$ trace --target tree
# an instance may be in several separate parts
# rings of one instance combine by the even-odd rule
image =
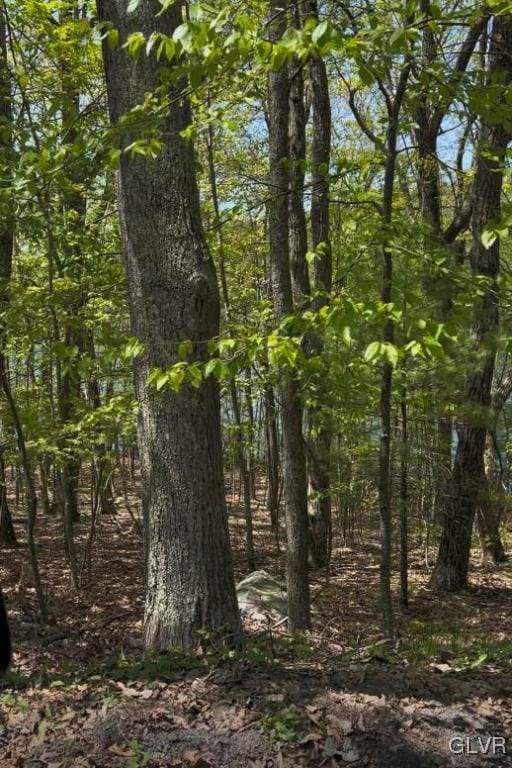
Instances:
[[[288,372],[283,377],[279,388],[283,442],[283,463],[287,542],[288,625],[291,631],[310,627],[310,610],[308,572],[308,530],[306,466],[302,430],[302,408],[297,380],[293,373]],[[287,166],[289,159],[288,131],[289,127],[289,96],[290,88],[288,66],[282,65],[269,73],[269,184],[271,196],[268,206],[269,223],[268,228],[271,279],[275,321],[279,323],[293,312],[293,300],[290,267],[289,228],[289,172]],[[286,29],[286,11],[279,0],[271,0],[269,27],[272,41],[278,42]]]
[[[422,30],[420,66],[415,67],[420,85],[419,93],[414,110],[414,135],[416,142],[416,161],[418,181],[418,193],[420,210],[425,223],[425,247],[427,252],[434,250],[446,252],[449,266],[460,264],[460,252],[465,248],[463,243],[453,243],[458,235],[466,230],[469,225],[472,207],[472,194],[457,194],[455,214],[443,230],[443,218],[446,214],[443,204],[443,189],[438,152],[439,135],[450,106],[457,97],[472,55],[487,22],[486,14],[482,14],[471,24],[452,67],[446,74],[448,86],[442,96],[435,92],[436,84],[427,73],[432,72],[439,55],[439,49],[443,47],[442,36],[437,35],[432,26],[433,15],[430,0],[421,0],[420,9],[430,23],[424,23]],[[437,418],[439,460],[435,478],[436,488],[436,514],[446,503],[446,493],[452,465],[452,417],[444,413]],[[448,322],[451,308],[453,288],[451,275],[445,273],[428,282],[427,288],[433,292],[437,305],[437,313],[440,322]],[[467,132],[466,128],[462,134],[462,141],[466,142]],[[461,180],[463,174],[459,174],[459,192],[462,193]],[[469,117],[469,127],[473,118]],[[462,155],[465,149],[462,142]]]
[[[512,393],[512,372],[507,369],[493,388],[491,417],[486,434],[484,456],[484,473],[482,491],[478,494],[477,517],[477,525],[482,541],[484,555],[495,564],[504,563],[508,558],[503,543],[500,530],[500,526],[503,519],[506,505],[506,496],[503,485],[504,460],[499,446],[497,424],[500,416],[507,401]]]
[[[323,297],[315,302],[316,310],[327,303],[327,298],[332,288],[332,259],[330,235],[329,191],[330,185],[331,131],[331,109],[327,71],[323,58],[317,55],[312,58],[309,64],[312,118],[311,164],[312,184],[311,209],[311,232],[312,248],[316,256],[314,264],[314,288]],[[310,553],[312,561],[316,566],[324,566],[329,562],[331,537],[331,494],[330,483],[332,431],[328,422],[331,415],[328,408],[329,398],[328,389],[320,383],[320,402],[318,408],[311,408],[309,413],[310,431],[309,442],[311,449],[309,464],[309,481],[314,494],[310,519]],[[318,22],[318,3],[314,0],[309,0],[305,4],[305,18]],[[315,345],[317,355],[322,353],[322,340],[318,336]],[[322,414],[322,406],[327,412]]]
[[[191,123],[191,109],[184,80],[166,85],[160,136],[161,145],[157,157],[131,155],[126,149],[137,138],[133,128],[122,132],[118,192],[123,248],[133,334],[144,344],[144,353],[135,361],[135,384],[139,405],[139,446],[143,475],[146,563],[145,649],[162,651],[173,645],[185,649],[196,646],[200,628],[223,634],[230,644],[240,643],[241,631],[235,592],[224,499],[218,386],[211,376],[197,388],[186,386],[178,393],[151,394],[146,381],[151,370],[177,362],[179,343],[189,339],[193,344],[192,357],[206,360],[208,339],[218,333],[219,297],[214,267],[202,231],[193,147],[182,134]],[[124,0],[99,0],[99,19],[119,32],[119,44],[112,50],[105,41],[104,54],[110,115],[113,125],[121,129],[123,116],[140,107],[145,94],[155,92],[166,75],[154,52],[134,60],[124,46],[131,34],[140,33],[148,38],[154,31],[170,37],[182,20],[183,2],[176,2],[165,12],[156,0],[142,0],[130,14]]]
[[[9,625],[3,595],[0,589],[0,672],[4,673],[8,669],[11,658],[11,645]]]
[[[510,140],[510,129],[499,108],[504,106],[504,86],[512,82],[512,14],[493,16],[489,48],[489,73],[487,87],[498,90],[497,104],[493,106],[494,114],[487,110],[481,120],[476,171],[473,192],[472,241],[470,262],[473,278],[483,288],[474,297],[471,366],[466,375],[463,406],[464,410],[457,424],[458,443],[451,479],[450,495],[442,523],[442,533],[437,560],[432,582],[437,589],[457,590],[465,587],[467,583],[473,524],[478,496],[483,486],[485,442],[491,405],[491,394],[499,328],[499,295],[500,245],[497,237],[489,239],[487,233],[492,223],[500,221],[504,154]]]
[[[4,10],[0,14],[0,123],[4,133],[4,137],[0,145],[1,159],[3,171],[6,177],[10,178],[12,174],[12,110],[11,77],[7,59],[7,39]],[[9,294],[12,269],[12,260],[14,233],[12,206],[8,203],[3,212],[3,225],[0,234],[0,306],[3,312],[9,303]],[[5,545],[12,546],[18,544],[8,504],[6,479],[5,474],[4,446],[0,446],[0,542]],[[5,328],[1,327],[0,332],[0,365],[4,366],[6,339]]]

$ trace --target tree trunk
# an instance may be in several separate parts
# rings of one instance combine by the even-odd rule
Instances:
[[[312,250],[317,254],[314,264],[314,289],[328,294],[332,287],[332,263],[329,206],[331,135],[331,109],[327,73],[325,63],[321,57],[314,57],[309,64],[312,117],[311,171],[312,177],[311,219]],[[323,378],[318,384],[319,397],[318,406],[311,408],[308,415],[310,431],[309,441],[311,456],[308,464],[309,482],[314,495],[310,507],[309,524],[311,562],[316,567],[327,566],[330,557],[332,525],[330,474],[332,436],[329,419],[321,410],[329,403],[330,395]],[[318,3],[314,0],[306,0],[305,15],[318,21]],[[316,353],[320,355],[323,350],[323,341],[319,336],[315,341]],[[319,309],[329,299],[325,296],[315,301],[315,308]]]
[[[408,607],[408,579],[409,575],[408,571],[409,565],[408,531],[409,477],[408,465],[409,457],[408,426],[407,397],[407,389],[403,384],[400,402],[401,426],[401,444],[400,479],[400,602],[403,607]]]
[[[306,217],[304,207],[304,194],[306,151],[306,119],[304,103],[304,64],[299,59],[294,57],[289,64],[290,87],[289,136],[290,170],[289,220],[290,265],[292,284],[292,291],[294,304],[299,307],[307,301],[311,292],[306,255],[308,250]],[[298,7],[294,13],[298,17]],[[298,18],[295,23],[300,26]]]
[[[485,481],[486,485],[479,497],[479,503],[477,509],[477,525],[482,541],[484,556],[496,564],[503,563],[508,559],[501,536],[500,528],[506,504],[506,499],[503,486],[503,479],[504,469],[497,434],[497,426],[500,415],[512,392],[512,372],[509,368],[503,375],[493,391],[492,402],[492,422],[487,431],[484,458]]]
[[[394,638],[394,621],[391,586],[392,548],[392,500],[391,477],[391,424],[393,381],[393,369],[391,363],[387,360],[382,363],[379,401],[381,429],[379,452],[378,487],[380,526],[380,561],[379,572],[380,600],[384,633],[387,639]],[[388,121],[382,206],[382,280],[381,297],[383,305],[388,305],[392,302],[393,292],[393,255],[389,237],[389,232],[393,216],[394,194],[397,154],[398,123],[410,72],[410,61],[403,66],[393,99],[388,102]],[[383,333],[383,342],[388,345],[395,345],[395,330],[393,318],[389,317],[385,323]]]
[[[496,430],[487,430],[485,442],[484,457],[484,485],[479,495],[478,500],[476,514],[477,525],[481,540],[484,557],[495,564],[499,564],[508,561],[500,534],[500,526],[504,509],[504,496],[502,482],[501,459],[498,452]]]
[[[230,384],[230,391],[233,414],[236,429],[235,444],[236,458],[239,470],[243,493],[246,540],[246,561],[249,572],[254,570],[256,566],[255,562],[253,528],[251,501],[251,477],[245,448],[240,403],[235,379],[231,379]],[[218,237],[219,263],[222,293],[226,318],[229,324],[231,318],[231,307],[225,267],[225,259],[224,242],[217,187],[217,180],[214,155],[214,135],[213,128],[210,122],[208,129],[208,136],[207,147],[210,187],[214,212],[214,221]]]
[[[135,362],[135,384],[139,405],[139,443],[143,480],[143,500],[146,540],[146,581],[145,646],[148,651],[162,651],[174,646],[186,649],[196,647],[202,627],[223,636],[224,643],[239,645],[242,636],[235,590],[224,494],[218,384],[210,377],[197,389],[186,386],[178,393],[164,392],[158,397],[147,389],[147,376],[154,367],[167,367],[178,361],[177,346],[186,338],[194,343],[192,359],[207,360],[207,340],[219,333],[219,297],[214,266],[207,247],[201,222],[193,146],[180,134],[191,123],[191,110],[184,83],[169,87],[168,106],[161,121],[162,148],[156,160],[122,154],[118,179],[118,195],[132,331],[142,342],[146,352]],[[99,0],[100,19],[111,23],[120,33],[120,45],[113,51],[103,46],[111,121],[116,126],[123,114],[140,104],[146,92],[154,92],[159,84],[159,68],[154,51],[133,61],[122,46],[130,34],[138,30],[148,37],[154,30],[170,36],[181,22],[183,5],[179,0],[164,13],[158,0],[144,0],[128,15],[125,0]],[[124,148],[135,138],[134,128],[122,138]]]
[[[83,348],[83,330],[75,323],[83,303],[83,298],[80,294],[66,310],[62,337],[68,351],[76,347],[78,354],[69,357],[61,369],[57,396],[61,428],[60,448],[66,454],[61,464],[60,477],[64,507],[66,538],[73,537],[73,523],[80,519],[79,504],[79,482],[81,470],[81,458],[65,435],[77,420],[77,405],[81,397],[80,359]],[[68,171],[69,179],[73,184],[64,201],[65,210],[71,214],[66,217],[67,235],[62,242],[63,258],[59,259],[57,265],[60,278],[70,278],[80,285],[83,275],[84,258],[80,244],[80,237],[86,226],[87,200],[80,187],[83,180],[83,167],[79,164],[71,163]],[[80,95],[76,86],[76,78],[69,61],[62,57],[59,62],[63,96],[61,105],[62,121],[62,133],[65,143],[72,147],[77,140],[79,131]],[[71,4],[60,10],[60,21],[63,26],[80,18],[80,8]],[[73,541],[68,541],[68,548],[72,554],[75,548]]]
[[[11,659],[11,643],[10,632],[5,603],[1,589],[0,590],[0,671],[2,674],[6,672],[9,666]]]
[[[265,392],[265,426],[266,458],[268,485],[267,499],[270,516],[271,526],[275,536],[277,552],[280,552],[279,537],[279,512],[280,492],[279,467],[280,469],[279,456],[279,443],[274,392],[272,386],[268,385]]]
[[[465,416],[457,424],[458,442],[451,481],[450,496],[443,518],[443,527],[436,566],[432,578],[433,587],[444,590],[459,590],[467,585],[473,523],[477,501],[484,479],[484,450],[491,403],[491,391],[499,326],[499,279],[500,253],[498,239],[487,249],[482,242],[482,235],[489,222],[500,220],[504,154],[510,138],[505,128],[484,118],[481,123],[475,179],[470,264],[475,281],[486,280],[485,290],[474,296],[472,332],[473,336],[473,353],[466,378],[464,397]],[[493,80],[498,76],[508,84],[512,77],[512,16],[508,14],[493,17],[489,59],[489,75]]]
[[[34,583],[42,621],[46,622],[47,616],[39,571],[34,536],[36,509],[37,502],[31,469],[27,456],[22,428],[11,392],[8,374],[8,361],[6,351],[7,334],[3,319],[10,300],[10,285],[12,273],[14,242],[14,219],[12,209],[8,208],[5,212],[0,225],[0,315],[2,319],[0,326],[0,384],[5,396],[18,442],[21,465],[24,471],[29,506],[28,523],[28,545]],[[0,12],[0,118],[4,128],[0,140],[0,168],[3,179],[10,179],[14,160],[12,138],[10,131],[12,124],[12,101],[11,78],[7,56],[6,11],[4,7]],[[5,467],[2,454],[1,460],[2,510],[2,531],[14,544],[15,536],[7,504],[5,474]],[[0,619],[5,626],[6,640],[8,640],[8,629],[3,600],[0,591]],[[2,668],[6,669],[5,658],[6,647],[3,648],[4,655],[1,661]]]
[[[300,401],[297,381],[293,374],[287,373],[282,378],[280,387],[281,415],[283,442],[283,464],[287,538],[287,564],[288,624],[291,631],[310,628],[310,604],[308,574],[308,523],[306,466],[302,430],[302,406]],[[285,66],[269,73],[269,180],[271,195],[269,206],[269,237],[272,289],[275,319],[278,323],[293,311],[293,304],[289,250],[289,174],[285,163],[289,159],[288,147],[289,87],[288,68]],[[280,0],[272,0],[270,9],[271,15],[269,26],[271,39],[278,42],[286,27],[285,9]]]
[[[4,457],[0,447],[0,537],[0,544],[9,547],[17,547],[18,543],[8,503],[7,494],[7,488]]]
[[[448,110],[448,104],[440,105],[438,100],[432,100],[428,87],[421,88],[414,114],[417,155],[418,194],[421,212],[425,225],[425,247],[427,252],[443,250],[448,268],[455,269],[460,261],[460,247],[453,244],[458,232],[466,228],[469,222],[458,209],[448,231],[443,233],[442,192],[437,145],[443,119]],[[439,520],[447,500],[447,489],[451,478],[452,462],[452,420],[445,413],[437,416],[437,439],[434,476],[435,492],[434,518]],[[437,303],[437,317],[439,323],[447,323],[451,312],[454,292],[453,282],[450,276],[442,274],[429,279],[425,287]],[[479,18],[470,29],[454,64],[453,77],[460,77],[468,65],[472,53],[484,26],[484,21]],[[439,53],[435,32],[427,22],[422,28],[421,72],[428,72],[438,59]],[[432,16],[430,0],[420,0],[420,10],[428,21]],[[449,393],[444,393],[444,399],[449,400]],[[463,201],[458,201],[460,209]]]

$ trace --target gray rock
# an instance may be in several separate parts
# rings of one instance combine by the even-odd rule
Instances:
[[[272,619],[278,620],[287,616],[287,598],[285,584],[264,571],[254,571],[239,583],[236,588],[239,606],[242,613],[257,618],[262,618],[269,613]]]

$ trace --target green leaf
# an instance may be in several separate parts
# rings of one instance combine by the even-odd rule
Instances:
[[[161,11],[157,14],[158,16],[165,12],[166,11],[175,4],[176,0],[159,0],[160,4],[162,7]]]
[[[397,347],[389,342],[385,342],[382,346],[382,351],[387,361],[394,367],[397,365],[399,357],[399,352]]]
[[[135,32],[130,35],[124,45],[133,59],[137,58],[141,50],[145,44],[145,39],[141,32]]]
[[[375,78],[372,72],[367,65],[363,62],[358,62],[358,70],[360,78],[363,84],[369,86],[373,84]]]
[[[183,341],[178,345],[177,353],[180,361],[186,361],[193,348],[193,342],[188,339]]]
[[[496,242],[497,238],[497,234],[495,230],[490,228],[485,228],[481,236],[481,241],[483,246],[487,249],[491,248],[494,243]]]
[[[369,344],[366,349],[364,353],[364,359],[369,362],[373,360],[380,354],[381,346],[381,342],[376,341]]]
[[[312,33],[311,38],[313,43],[320,45],[328,38],[330,31],[330,20],[325,20],[318,24],[315,28]]]
[[[110,50],[114,50],[118,46],[119,42],[119,30],[115,29],[111,29],[106,33],[105,38],[108,46]]]
[[[196,389],[200,387],[203,381],[203,374],[202,367],[198,363],[191,365],[188,369],[188,380],[192,387],[196,388]]]
[[[406,36],[404,28],[398,28],[394,30],[389,39],[389,43],[392,51],[396,51],[401,49],[402,45],[406,40]]]

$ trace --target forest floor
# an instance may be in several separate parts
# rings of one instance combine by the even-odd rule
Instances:
[[[396,609],[400,640],[392,651],[383,651],[379,633],[377,548],[374,542],[335,547],[328,582],[324,571],[313,574],[314,629],[310,635],[292,640],[282,629],[247,621],[247,651],[228,659],[211,647],[185,658],[173,655],[154,661],[142,659],[143,584],[141,540],[122,505],[118,515],[100,518],[90,569],[84,569],[84,585],[79,594],[73,589],[63,553],[61,524],[57,518],[41,518],[38,531],[40,562],[51,620],[46,627],[39,623],[26,548],[2,551],[0,576],[12,623],[14,664],[0,691],[0,768],[166,768],[290,768],[351,765],[372,768],[427,768],[512,766],[512,565],[506,564],[498,570],[482,564],[475,549],[471,589],[462,594],[439,597],[429,591],[424,549],[414,549],[411,558],[411,595],[409,609]],[[254,508],[258,568],[283,577],[285,557],[277,554],[264,509]],[[238,579],[246,575],[243,556],[243,519],[235,502],[231,506],[231,530]],[[79,551],[83,551],[89,525],[86,515],[76,530]],[[14,516],[17,531],[23,540],[22,519]]]

